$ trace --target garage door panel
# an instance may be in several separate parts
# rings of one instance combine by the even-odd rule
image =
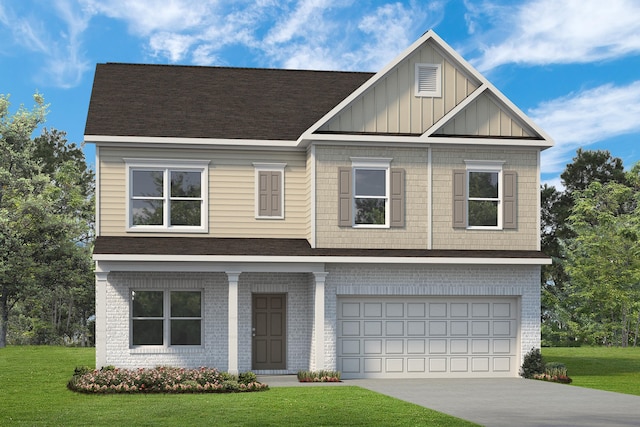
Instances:
[[[402,303],[386,303],[385,308],[386,306],[386,316],[389,317],[404,317],[404,304]]]
[[[365,303],[364,306],[364,318],[373,317],[379,318],[382,317],[382,303]]]
[[[379,377],[430,377],[517,376],[516,346],[517,334],[517,302],[515,298],[440,297],[340,297],[338,301],[338,367],[346,378]]]

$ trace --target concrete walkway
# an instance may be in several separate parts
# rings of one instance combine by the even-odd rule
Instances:
[[[272,387],[289,386],[329,386],[354,385],[426,407],[486,426],[520,426],[524,427],[555,426],[640,426],[640,397],[559,384],[518,378],[498,379],[377,379],[346,380],[336,384],[324,383],[304,384],[298,383],[296,377],[290,376],[259,376],[259,380],[268,384]]]

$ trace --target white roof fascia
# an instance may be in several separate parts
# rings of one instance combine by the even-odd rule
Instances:
[[[490,93],[497,97],[507,107],[511,109],[518,119],[525,123],[533,130],[541,136],[544,140],[553,145],[553,139],[542,129],[537,125],[500,91],[485,77],[435,33],[430,31],[432,39],[452,58],[457,62],[469,73],[481,82],[481,85],[486,86]]]
[[[314,132],[322,126],[327,121],[338,113],[355,99],[371,87],[397,65],[406,57],[414,51],[435,34],[433,30],[429,30],[382,69],[373,76],[341,102],[332,109],[303,133],[298,139],[298,143],[302,143],[305,140],[314,139],[318,139]]]
[[[134,145],[141,144],[166,145],[179,145],[183,148],[185,145],[200,146],[228,146],[236,148],[241,147],[256,148],[283,148],[287,149],[298,148],[298,141],[282,140],[260,140],[238,139],[191,138],[169,137],[151,137],[129,136],[89,135],[84,135],[84,142],[89,143],[100,144],[104,143]]]
[[[418,146],[427,147],[436,144],[484,146],[535,147],[545,149],[553,146],[548,141],[535,139],[502,138],[482,137],[431,136],[427,138],[415,136],[365,135],[333,134],[324,135],[314,135],[314,140],[309,141],[310,144],[317,145],[329,144],[330,145],[348,145],[352,146],[359,145],[370,147],[374,144],[380,144],[387,145],[392,142],[395,147],[407,147],[409,148]]]
[[[551,259],[533,258],[522,258],[446,257],[365,257],[355,256],[351,257],[339,256],[245,256],[223,255],[141,255],[119,254],[95,254],[92,259],[99,262],[108,261],[159,262],[163,263],[176,262],[205,262],[228,263],[306,263],[310,264],[321,263],[328,263],[351,264],[355,263],[370,264],[456,264],[479,265],[551,265]]]

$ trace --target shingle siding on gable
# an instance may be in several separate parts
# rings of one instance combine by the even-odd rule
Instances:
[[[428,185],[427,166],[427,150],[420,148],[376,148],[325,146],[317,146],[316,151],[317,189],[317,248],[354,248],[427,249],[427,191]],[[368,228],[352,228],[348,225],[340,226],[338,222],[338,171],[340,167],[351,168],[351,156],[355,157],[392,158],[391,169],[404,169],[405,174],[404,219],[404,226],[378,229]]]
[[[536,250],[538,243],[538,189],[537,149],[513,148],[502,149],[498,148],[443,148],[433,148],[433,249],[468,249],[472,250],[485,249],[508,250]],[[453,170],[465,168],[464,160],[504,160],[504,171],[517,171],[517,192],[515,196],[517,213],[515,228],[502,230],[468,230],[464,227],[453,229]]]

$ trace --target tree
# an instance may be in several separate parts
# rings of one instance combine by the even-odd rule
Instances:
[[[568,225],[574,236],[564,240],[564,251],[566,255],[566,270],[570,278],[569,297],[580,320],[582,339],[590,343],[626,346],[631,343],[636,344],[640,327],[640,184],[640,161],[624,178],[628,185],[613,181],[602,183],[596,180],[583,189],[574,192],[574,205],[568,218]]]
[[[44,122],[48,107],[41,95],[35,94],[35,107],[30,111],[21,106],[15,114],[10,114],[8,97],[0,94],[0,348],[5,346],[10,311],[21,302],[36,298],[44,292],[54,289],[61,282],[69,283],[75,274],[90,265],[86,242],[91,237],[90,226],[92,185],[80,185],[86,177],[86,164],[68,159],[78,157],[72,146],[66,152],[59,144],[59,133],[42,133],[46,139],[37,141],[31,138],[32,133]],[[54,161],[44,154],[47,147],[53,147]]]
[[[574,204],[574,193],[585,189],[593,182],[617,182],[625,184],[627,179],[621,159],[612,157],[608,150],[593,151],[578,149],[572,163],[567,165],[560,178],[565,188],[562,192],[552,186],[544,185],[541,189],[541,250],[553,259],[553,265],[543,266],[542,273],[542,336],[544,344],[559,344],[566,345],[575,340],[578,322],[566,289],[569,279],[565,270],[564,255],[560,242],[574,236],[573,232],[567,225],[567,221]]]

